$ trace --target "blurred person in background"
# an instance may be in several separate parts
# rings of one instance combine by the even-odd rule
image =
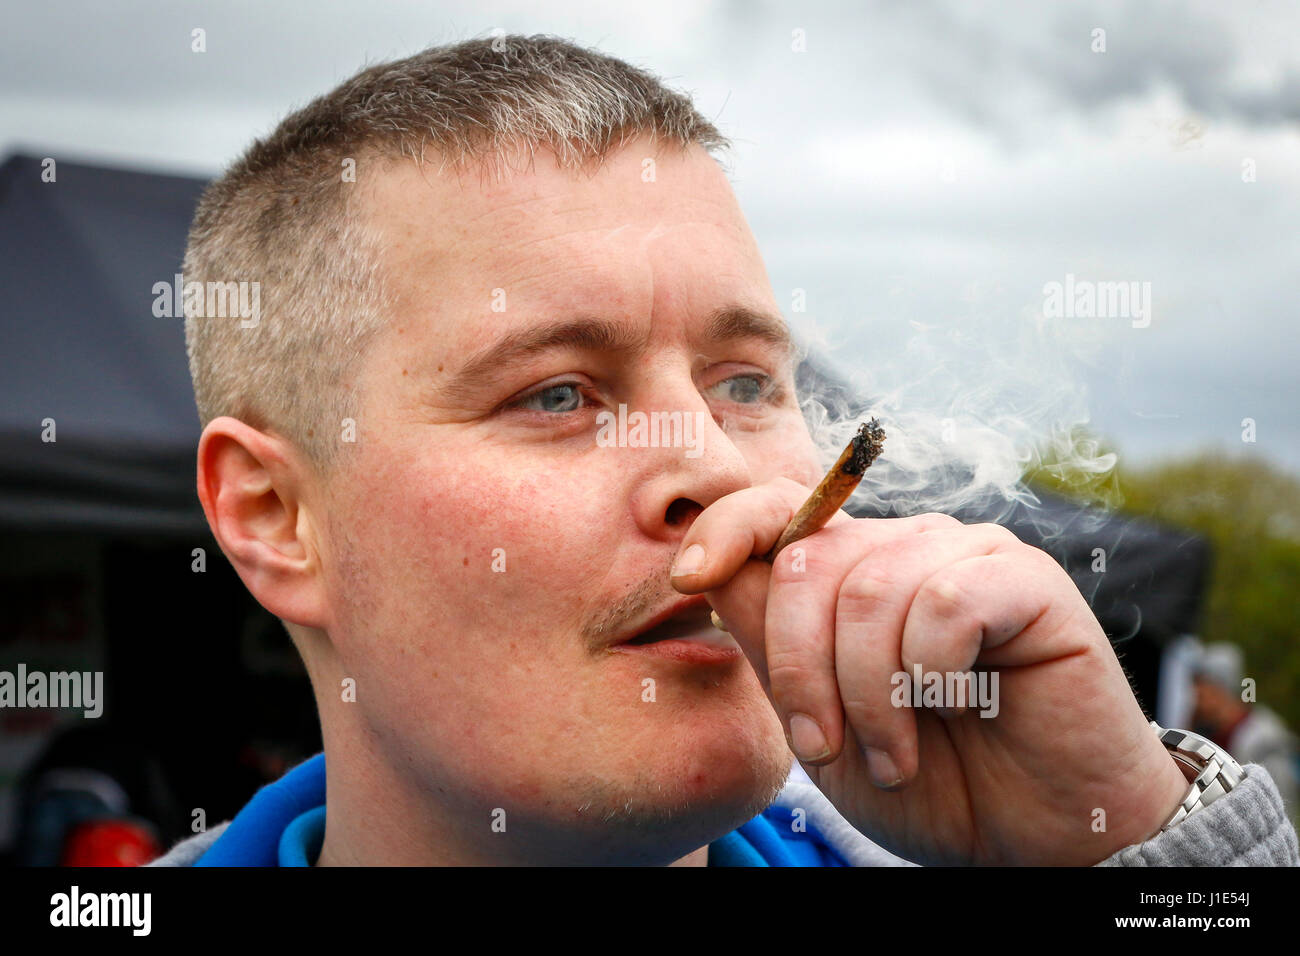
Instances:
[[[1231,752],[1241,763],[1257,763],[1268,769],[1282,796],[1292,823],[1300,823],[1300,815],[1297,811],[1297,763],[1296,740],[1280,717],[1264,704],[1246,700],[1243,690],[1243,654],[1236,645],[1220,641],[1206,646],[1196,658],[1192,669],[1194,690],[1193,727]]]

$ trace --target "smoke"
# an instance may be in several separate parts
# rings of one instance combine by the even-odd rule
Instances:
[[[943,325],[912,324],[914,334],[903,346],[854,355],[815,328],[800,328],[800,337],[809,355],[832,356],[833,368],[806,376],[800,391],[803,411],[826,468],[833,462],[864,418],[877,417],[886,432],[883,454],[869,470],[847,507],[855,514],[900,515],[940,512],[998,522],[1015,511],[1030,514],[1040,500],[1021,479],[1037,467],[1074,480],[1104,476],[1113,470],[1117,457],[1088,435],[1088,397],[1081,366],[1097,358],[1106,333],[1100,325],[1045,319],[1038,310],[1010,318],[974,317]],[[1061,529],[1039,526],[1040,533],[1049,537]]]

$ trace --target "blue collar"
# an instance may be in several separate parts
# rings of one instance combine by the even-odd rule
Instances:
[[[314,864],[323,842],[326,815],[325,798],[325,757],[322,752],[290,770],[280,779],[261,788],[199,860],[195,866],[217,866],[306,867]],[[775,804],[750,821],[709,845],[709,865],[717,867],[754,866],[847,866],[847,862],[810,822]]]

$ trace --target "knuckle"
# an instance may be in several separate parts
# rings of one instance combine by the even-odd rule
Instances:
[[[756,489],[751,487],[741,489],[727,494],[719,498],[706,507],[697,520],[697,524],[709,518],[727,518],[755,507],[756,499]]]
[[[793,507],[797,509],[798,505],[791,506],[788,494],[772,493],[772,489],[767,489],[761,496],[761,504],[765,518],[775,527],[783,528],[793,514]]]
[[[762,493],[766,503],[772,510],[772,514],[782,514],[787,520],[807,498],[811,489],[785,476],[778,476],[753,489]]]
[[[1054,556],[1040,548],[1021,542],[1015,553],[1028,563],[1036,566],[1045,574],[1058,574],[1065,575],[1065,570]]]
[[[787,491],[797,493],[807,494],[809,490],[808,488],[788,476],[781,475],[772,480],[773,484]]]
[[[826,673],[826,668],[818,665],[809,653],[802,649],[793,648],[782,651],[770,652],[767,663],[769,681],[774,695],[783,696],[815,685]]]
[[[918,594],[918,601],[924,605],[928,613],[945,622],[955,622],[963,619],[969,615],[969,601],[965,590],[949,575],[937,575],[924,582]]]
[[[991,522],[985,522],[970,526],[984,536],[1004,545],[1018,545],[1022,543],[1019,537],[1005,526]]]
[[[892,714],[893,708],[889,701],[889,695],[885,693],[878,696],[854,693],[842,695],[842,702],[846,719],[859,735],[863,737],[863,731],[869,728],[874,732],[870,736],[879,738],[881,726]]]
[[[692,539],[703,532],[724,533],[734,530],[769,526],[784,527],[792,513],[784,495],[774,492],[770,486],[764,485],[745,488],[729,493],[711,504],[697,517],[690,530]]]
[[[784,548],[772,563],[771,582],[773,587],[790,584],[807,583],[809,579],[808,568],[808,545],[801,541]],[[802,555],[802,560],[795,559]],[[796,547],[803,551],[795,551]]]
[[[887,569],[877,564],[857,569],[848,575],[841,586],[837,600],[837,621],[843,623],[875,619],[880,609],[888,604],[890,596],[896,589],[896,584]]]
[[[920,531],[950,530],[956,527],[962,526],[962,522],[950,515],[934,512],[930,512],[916,516],[912,519]]]
[[[814,535],[799,540],[789,545],[779,554],[772,567],[772,582],[776,585],[795,583],[807,583],[821,579],[817,573],[829,565],[827,546]]]

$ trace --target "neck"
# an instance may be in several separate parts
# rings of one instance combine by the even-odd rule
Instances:
[[[705,845],[668,865],[673,866],[708,866],[708,846]]]
[[[341,840],[332,844],[329,839],[329,830],[327,821],[327,835],[319,856],[314,865],[318,867],[349,865],[349,859],[359,860],[368,857],[365,853],[357,854],[342,846]],[[707,845],[701,847],[667,865],[673,867],[706,867],[708,863],[708,855],[709,849]],[[351,865],[362,865],[358,863]]]

